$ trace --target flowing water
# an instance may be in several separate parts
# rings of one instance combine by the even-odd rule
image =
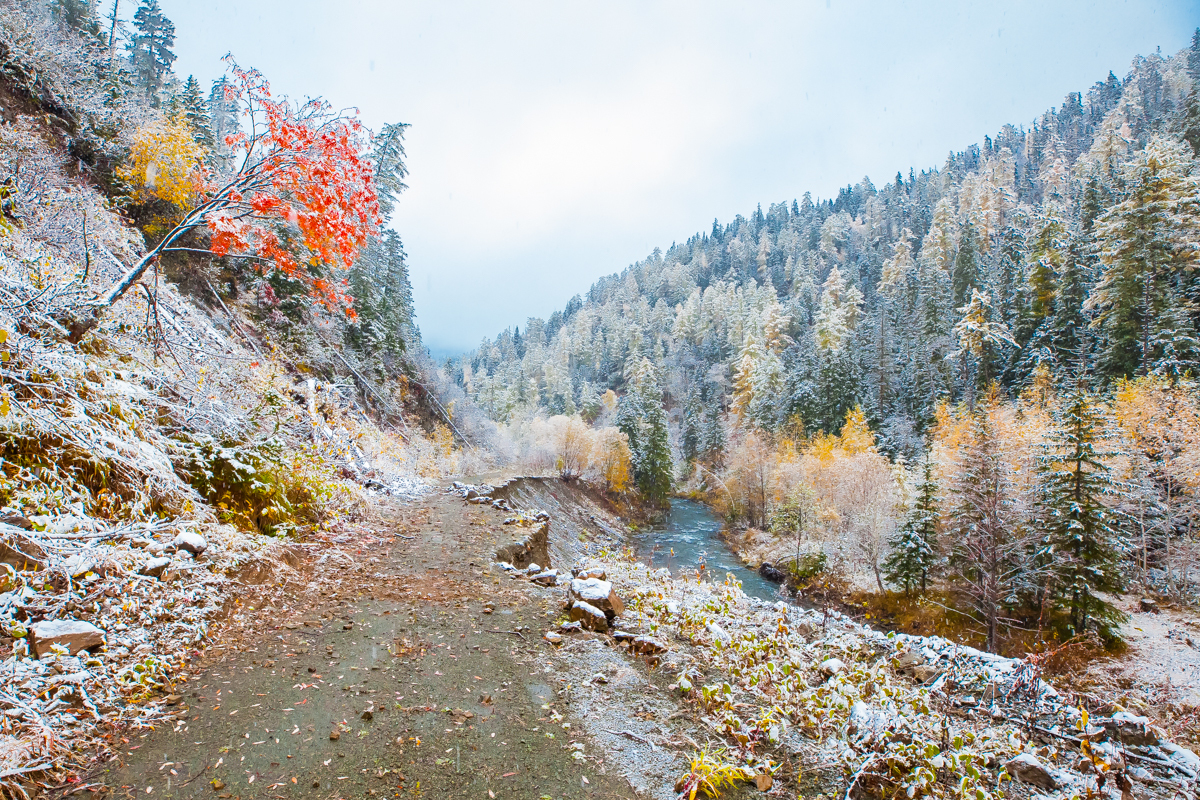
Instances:
[[[745,566],[719,535],[725,525],[703,504],[683,499],[671,500],[670,511],[665,519],[657,525],[640,529],[632,534],[631,538],[639,555],[654,567],[667,567],[674,576],[703,569],[707,580],[720,582],[728,572],[742,582],[742,587],[747,595],[767,600],[776,600],[779,586],[764,579],[756,571]]]

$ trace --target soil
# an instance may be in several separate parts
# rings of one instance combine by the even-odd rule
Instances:
[[[638,796],[632,784],[596,754],[573,755],[584,748],[582,731],[568,704],[570,690],[561,655],[541,635],[560,623],[560,592],[500,578],[490,562],[497,546],[506,542],[505,513],[439,492],[406,506],[388,502],[377,510],[384,524],[371,535],[335,538],[331,548],[314,548],[307,564],[309,583],[275,597],[269,607],[244,607],[216,644],[200,656],[193,672],[175,688],[182,700],[176,721],[152,731],[121,731],[119,755],[94,777],[116,796],[181,798],[354,797],[622,798]],[[494,602],[494,613],[484,613],[484,601]]]

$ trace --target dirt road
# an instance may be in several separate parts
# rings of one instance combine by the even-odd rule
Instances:
[[[318,798],[405,797],[539,798],[634,797],[628,781],[607,770],[602,759],[582,758],[581,732],[562,696],[565,679],[555,675],[552,650],[541,634],[558,623],[559,607],[549,596],[530,593],[523,584],[500,580],[489,564],[498,543],[506,542],[505,513],[439,492],[409,506],[385,505],[378,512],[385,524],[373,535],[343,540],[340,552],[317,549],[306,568],[307,586],[284,594],[267,607],[242,609],[240,623],[221,632],[184,683],[179,683],[179,719],[154,731],[124,731],[119,757],[97,778],[117,797],[213,798]],[[494,613],[484,613],[484,600],[495,601]]]

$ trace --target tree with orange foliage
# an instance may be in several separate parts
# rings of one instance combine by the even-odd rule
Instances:
[[[370,138],[356,117],[334,112],[326,102],[312,99],[300,105],[273,98],[267,80],[255,70],[242,69],[229,59],[232,79],[226,83],[228,99],[240,107],[249,129],[226,137],[236,165],[232,175],[220,176],[201,166],[193,173],[198,184],[194,202],[187,202],[184,216],[104,293],[89,304],[85,315],[64,320],[76,340],[97,324],[101,313],[120,299],[165,252],[192,251],[251,259],[262,271],[276,270],[304,284],[312,299],[330,309],[342,309],[353,319],[352,299],[337,276],[348,270],[369,238],[377,233],[382,221],[372,162],[367,156]],[[156,139],[148,134],[145,148],[135,149],[129,174],[147,178],[158,155],[151,146]],[[209,241],[206,249],[183,246],[181,239],[196,231],[207,231]]]

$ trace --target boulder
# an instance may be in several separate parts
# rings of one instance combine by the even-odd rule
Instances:
[[[624,603],[615,592],[610,582],[596,578],[590,578],[584,579],[576,578],[571,581],[569,591],[569,600],[574,602],[581,601],[589,604],[601,610],[609,619],[621,615],[624,610]]]
[[[588,603],[583,601],[575,601],[569,612],[570,620],[580,622],[583,628],[600,632],[608,631],[608,620],[604,612]]]
[[[1150,598],[1141,598],[1139,602],[1139,607],[1142,612],[1153,613],[1158,613],[1159,609],[1157,602]]]
[[[204,537],[197,533],[189,531],[185,531],[178,534],[173,540],[172,545],[178,550],[183,550],[191,553],[198,556],[207,550],[208,545]]]
[[[165,557],[149,558],[142,567],[140,571],[142,574],[154,577],[161,577],[169,565],[171,559]]]
[[[558,571],[555,569],[550,569],[538,573],[532,576],[530,580],[535,583],[545,586],[553,586],[557,584],[558,580]]]
[[[88,649],[103,646],[106,642],[106,635],[103,630],[87,622],[76,620],[50,620],[36,623],[30,627],[30,638],[38,658],[50,652],[53,645],[59,645],[66,648],[74,655]]]
[[[1058,770],[1045,766],[1036,756],[1030,753],[1023,753],[1006,762],[1005,766],[1009,774],[1020,781],[1048,790],[1055,790],[1066,783]]]
[[[758,573],[766,580],[776,583],[783,583],[787,578],[787,574],[770,562],[763,562],[758,569]]]
[[[1110,737],[1127,746],[1150,746],[1158,744],[1159,738],[1147,717],[1135,715],[1128,712],[1118,712],[1110,718],[1092,720],[1098,725],[1102,726],[1107,732]]]

